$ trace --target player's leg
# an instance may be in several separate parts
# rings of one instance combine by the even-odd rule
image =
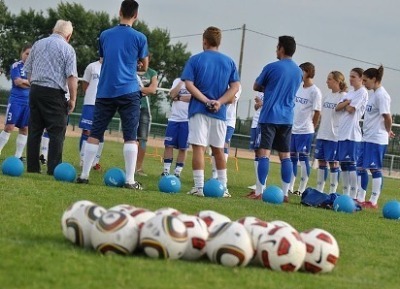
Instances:
[[[178,125],[179,123],[171,121],[168,121],[164,140],[164,144],[165,150],[164,148],[163,167],[163,171],[161,175],[169,175],[170,173],[170,169],[172,165],[173,161],[173,148],[176,147],[177,143],[177,137],[179,128]]]
[[[279,155],[281,162],[281,171],[282,189],[285,196],[284,201],[288,203],[288,192],[293,168],[290,156],[291,128],[293,127],[284,125],[279,125],[281,126],[277,126],[277,131],[273,145],[273,149],[279,150]]]
[[[298,194],[302,194],[306,188],[308,183],[310,172],[310,158],[309,158],[311,150],[311,146],[314,134],[310,133],[312,134],[304,134],[300,135],[301,139],[301,151],[299,153],[299,158],[301,169],[301,181],[300,179]]]
[[[176,163],[175,172],[174,171],[175,176],[180,177],[181,174],[185,163],[186,158],[186,154],[188,147],[188,122],[184,121],[186,122],[180,122],[179,125],[178,135],[177,139],[178,139],[177,145],[178,151],[177,159]]]
[[[28,126],[25,126],[19,129],[19,133],[16,140],[16,148],[15,157],[22,159],[22,155],[27,143]]]
[[[217,171],[217,178],[225,188],[224,197],[231,197],[230,192],[229,194],[227,182],[228,182],[227,176],[226,159],[225,155],[224,150],[225,141],[227,133],[227,127],[224,121],[215,118],[211,118],[211,127],[209,135],[211,140],[209,141],[212,152],[215,158],[216,167]]]
[[[357,181],[358,185],[357,198],[357,202],[362,203],[366,202],[365,201],[366,193],[369,179],[367,170],[364,167],[364,159],[366,144],[365,142],[361,142],[360,148],[357,161]]]
[[[136,169],[136,174],[140,175],[141,176],[147,176],[143,169],[143,164],[147,147],[147,141],[150,125],[150,116],[147,108],[144,108],[140,110],[140,117],[138,130],[137,134],[139,143],[137,160]]]
[[[100,160],[104,146],[104,138],[99,142],[99,146],[95,156],[95,158],[92,164],[93,169],[96,170],[101,170]]]
[[[318,160],[317,177],[317,184],[316,189],[321,192],[324,192],[325,183],[327,175],[327,170],[328,170],[327,166],[327,162],[325,159],[325,154],[324,145],[325,141],[321,139],[317,139],[314,154],[315,152],[314,157]]]
[[[11,133],[14,129],[16,120],[15,119],[15,114],[14,110],[16,110],[16,105],[14,104],[9,103],[7,107],[6,114],[5,113],[6,119],[5,126],[3,131],[0,134],[0,156],[2,150],[9,140]]]
[[[296,148],[296,142],[297,142],[300,135],[292,134],[291,138],[290,149],[290,158],[292,162],[292,166],[293,166],[292,172],[289,189],[288,188],[289,193],[294,193],[294,185],[296,180],[297,174],[297,170],[298,166],[299,156],[298,152]]]

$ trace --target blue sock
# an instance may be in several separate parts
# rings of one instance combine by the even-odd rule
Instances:
[[[89,136],[85,134],[81,134],[79,145],[79,150],[81,150],[83,141],[87,141],[87,140]]]
[[[297,156],[291,156],[290,158],[292,163],[292,167],[293,173],[294,176],[298,176],[297,175],[298,159],[299,160]]]
[[[293,168],[292,163],[290,158],[286,158],[281,160],[281,175],[282,181],[286,183],[290,183],[291,179],[292,171]]]
[[[368,186],[369,179],[368,175],[367,170],[363,169],[364,170],[358,170],[357,172],[358,176],[362,177],[361,178],[361,188],[366,191]]]
[[[164,159],[164,163],[172,163],[173,162],[173,158],[167,158],[169,159]]]
[[[258,163],[258,167],[257,171],[258,173],[258,178],[261,184],[265,185],[268,176],[269,170],[269,158],[267,157],[259,157]]]
[[[229,148],[225,148],[224,146],[224,154],[229,154]]]

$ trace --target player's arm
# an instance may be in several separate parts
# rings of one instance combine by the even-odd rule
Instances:
[[[350,100],[346,99],[346,100],[341,101],[343,102],[338,103],[335,109],[335,111],[340,111],[346,109],[346,107],[350,104]]]
[[[76,102],[77,90],[78,84],[77,77],[76,77],[72,75],[67,78],[67,82],[68,88],[70,95],[70,99],[68,104],[69,108],[69,114],[72,113],[75,107]]]
[[[316,129],[319,123],[320,118],[321,114],[320,111],[314,110],[314,113],[312,121],[313,123],[314,129]]]
[[[140,88],[143,95],[151,95],[156,93],[158,84],[157,77],[157,75],[154,75],[151,79],[149,86]]]
[[[263,102],[260,97],[256,96],[255,95],[254,102],[255,100],[254,109],[257,111],[261,106],[262,108]]]
[[[138,67],[140,68],[140,71],[147,71],[147,70],[149,66],[149,60],[147,55],[145,58],[139,59]]]
[[[234,102],[235,101],[235,97],[240,88],[240,83],[241,82],[237,81],[229,84],[229,86],[228,90],[224,93],[222,97],[221,97],[216,101],[212,101],[214,102],[218,102],[221,104],[219,105],[225,104],[229,104]]]
[[[195,86],[193,82],[189,80],[185,80],[185,85],[187,90],[191,93],[192,97],[196,98],[199,101],[205,104],[209,102],[210,100]]]
[[[30,88],[30,83],[28,79],[24,79],[19,77],[16,77],[13,81],[16,86],[23,88]]]
[[[388,133],[390,137],[393,137],[394,135],[391,129],[392,127],[392,117],[390,113],[386,113],[388,114],[382,114],[383,118],[384,118],[384,122],[385,128]]]
[[[86,91],[89,85],[89,83],[84,80],[81,81],[81,85],[83,92],[87,93],[86,92]]]

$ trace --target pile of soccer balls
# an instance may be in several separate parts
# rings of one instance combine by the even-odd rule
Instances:
[[[289,224],[283,221],[273,221],[267,222],[254,217],[248,216],[235,221],[217,212],[209,210],[203,210],[194,215],[183,214],[174,208],[163,208],[153,211],[128,205],[117,205],[108,210],[90,201],[83,200],[72,204],[63,214],[61,222],[63,234],[70,241],[78,246],[86,248],[91,248],[103,254],[114,254],[129,255],[141,252],[152,258],[197,260],[206,255],[212,262],[231,267],[251,264],[265,267],[273,270],[293,272],[299,270],[315,273],[329,272],[333,270],[339,257],[339,247],[334,237],[327,231],[320,229],[311,229],[300,233]]]

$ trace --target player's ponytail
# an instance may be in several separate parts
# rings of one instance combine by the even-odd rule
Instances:
[[[368,68],[368,69],[364,71],[363,75],[370,79],[374,78],[375,76],[376,82],[380,83],[382,80],[384,72],[384,69],[382,65],[377,69],[375,68]]]

